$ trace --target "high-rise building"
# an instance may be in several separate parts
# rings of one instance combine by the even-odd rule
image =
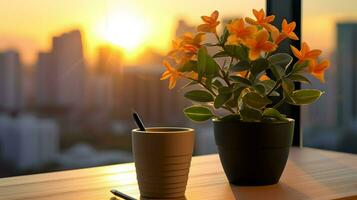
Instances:
[[[19,169],[31,169],[41,167],[47,163],[54,162],[59,152],[59,128],[56,122],[50,119],[41,119],[29,114],[23,114],[19,116],[14,116],[0,115],[0,159],[10,164]]]
[[[357,23],[337,23],[337,65],[339,70],[337,72],[338,90],[337,94],[338,110],[338,125],[342,127],[347,127],[353,124],[357,119]]]
[[[22,73],[22,68],[19,55],[17,51],[9,50],[4,52],[0,53],[0,107],[5,110],[12,111],[20,110],[23,106],[22,83],[21,85]]]
[[[82,39],[80,31],[76,30],[54,37],[52,41],[52,51],[45,53],[39,53],[36,74],[37,84],[36,95],[37,99],[36,101],[38,106],[59,106],[74,109],[79,109],[84,106],[85,82],[86,69],[85,68],[83,53]]]
[[[36,101],[37,105],[44,106],[54,106],[56,103],[56,96],[57,86],[56,82],[57,82],[56,78],[57,74],[52,57],[52,53],[42,52],[41,51],[38,55],[37,67],[36,72]]]
[[[155,66],[147,66],[143,67],[135,66],[127,66],[123,68],[122,73],[116,88],[119,97],[116,100],[118,104],[117,110],[113,110],[118,113],[120,119],[124,120],[130,118],[133,110],[135,110],[140,113],[147,123],[154,125],[184,125],[186,121],[182,112],[183,109],[187,102],[185,101],[181,90],[182,84],[179,82],[175,89],[169,91],[167,81],[160,81],[160,77],[164,69],[157,65]]]
[[[103,45],[98,48],[97,56],[97,60],[95,65],[93,69],[89,71],[86,84],[88,93],[87,94],[87,105],[90,109],[95,111],[97,116],[99,111],[103,114],[111,114],[112,109],[115,105],[114,97],[116,93],[114,86],[115,79],[119,76],[121,68],[122,62],[122,53],[120,49],[110,45]]]

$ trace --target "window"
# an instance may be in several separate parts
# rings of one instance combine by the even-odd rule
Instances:
[[[302,126],[304,142],[304,146],[315,147],[348,152],[357,153],[357,77],[357,61],[356,57],[357,53],[357,25],[356,2],[351,0],[341,2],[335,0],[331,1],[303,1],[302,30],[302,40],[307,41],[313,46],[324,51],[323,58],[329,58],[331,62],[330,68],[325,76],[326,84],[322,84],[314,80],[313,84],[326,92],[318,102],[307,107],[302,107]]]
[[[144,119],[147,126],[194,126],[197,130],[197,143],[195,151],[196,155],[216,152],[210,123],[194,125],[184,118],[181,108],[188,103],[177,90],[169,91],[166,83],[158,80],[164,69],[160,62],[171,44],[172,37],[196,29],[193,25],[198,23],[200,15],[208,14],[217,8],[221,13],[223,22],[235,17],[251,15],[251,8],[265,8],[267,3],[263,0],[240,1],[234,0],[210,1],[199,0],[193,1],[147,0],[130,1],[102,0],[65,0],[61,1],[43,0],[15,0],[0,2],[0,169],[0,177],[120,163],[132,161],[130,131],[134,126],[131,119],[132,110],[138,111]]]

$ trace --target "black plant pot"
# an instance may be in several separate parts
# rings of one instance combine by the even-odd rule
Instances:
[[[289,118],[289,121],[275,122],[251,122],[237,121],[233,122],[213,120],[214,126],[215,141],[218,147],[219,156],[226,175],[230,183],[236,185],[248,186],[267,185],[274,184],[278,182],[285,167],[288,158],[289,152],[292,142],[294,126],[294,120]]]

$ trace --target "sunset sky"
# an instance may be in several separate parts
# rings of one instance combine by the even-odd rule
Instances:
[[[87,59],[93,60],[95,53],[95,49],[99,44],[108,42],[121,46],[131,55],[137,54],[145,47],[151,47],[163,53],[167,51],[177,20],[183,18],[191,24],[196,24],[200,22],[200,15],[206,15],[217,8],[223,17],[246,16],[251,14],[251,8],[265,8],[265,0],[194,0],[171,1],[167,0],[62,0],[58,1],[48,0],[1,0],[0,5],[0,50],[10,48],[19,49],[24,63],[31,64],[35,62],[38,51],[44,51],[49,49],[52,36],[77,28],[81,29],[84,34],[85,52]],[[340,21],[352,21],[357,20],[357,0],[344,0],[343,2],[336,0],[320,0],[308,1],[303,2],[303,40],[308,42],[313,46],[330,52],[335,44],[335,22]]]

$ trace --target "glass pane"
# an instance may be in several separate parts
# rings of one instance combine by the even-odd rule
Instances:
[[[309,106],[302,108],[302,124],[303,130],[304,146],[316,147],[320,148],[357,153],[357,58],[357,2],[352,0],[341,1],[333,0],[329,1],[318,0],[314,1],[303,1],[302,39],[310,44],[311,47],[323,50],[322,59],[329,59],[331,62],[330,68],[325,75],[326,83],[322,84],[317,80],[312,78],[314,84],[326,92],[319,101]]]
[[[193,30],[201,22],[200,15],[209,15],[215,8],[221,12],[220,21],[225,22],[236,17],[251,15],[251,9],[265,8],[265,0],[255,0],[249,1],[237,0],[207,1],[202,0],[188,1],[160,0],[63,0],[59,1],[47,0],[14,0],[0,2],[0,164],[0,177],[128,162],[132,161],[130,130],[135,127],[130,116],[134,109],[141,114],[147,126],[183,126],[197,128],[195,155],[211,153],[216,151],[213,139],[213,133],[210,122],[203,124],[193,124],[186,119],[182,112],[183,107],[190,104],[182,95],[180,85],[173,90],[167,90],[168,82],[158,80],[165,69],[162,65],[163,58],[170,48],[173,37]]]

